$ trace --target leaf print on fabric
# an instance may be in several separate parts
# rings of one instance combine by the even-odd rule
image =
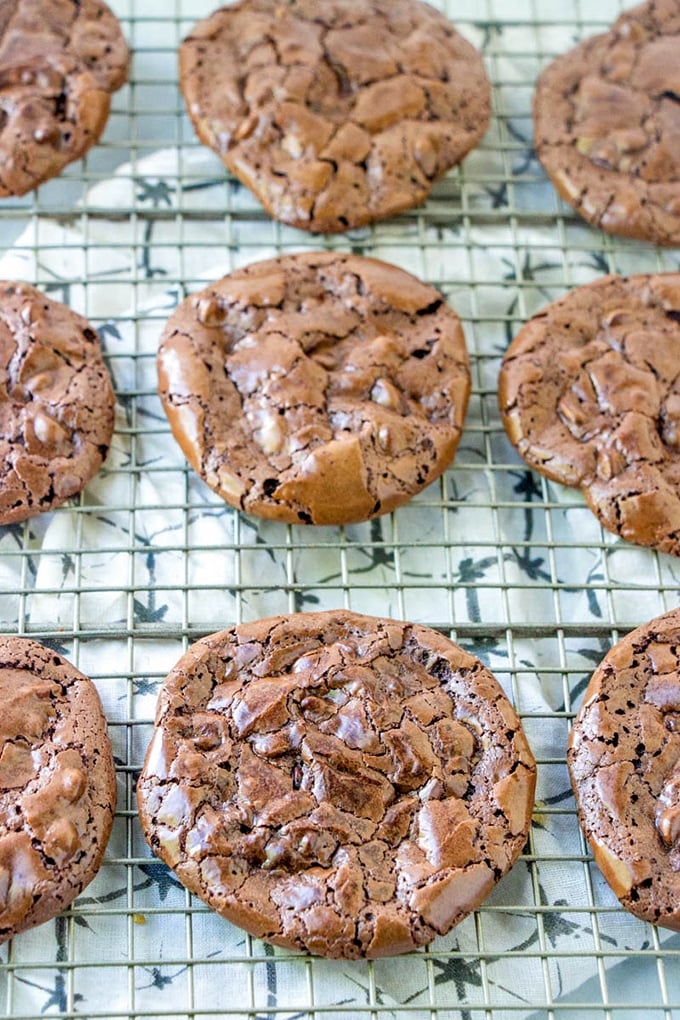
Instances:
[[[510,470],[509,475],[518,480],[511,491],[524,499],[523,500],[530,504],[534,501],[540,501],[544,498],[538,474],[529,470]],[[525,542],[529,542],[533,534],[534,518],[532,506],[525,506],[524,511],[525,524],[523,538]]]
[[[462,1004],[459,1015],[461,1020],[473,1020],[477,1013],[477,1008],[465,1008],[465,1003],[470,1001],[469,989],[481,989],[484,983],[479,959],[468,958],[458,955],[452,955],[441,958],[432,958],[431,963],[434,973],[434,986],[444,988],[455,992],[457,1000]],[[487,976],[486,983],[509,994],[513,1000],[521,1002],[527,1001],[512,989],[497,982],[492,978]],[[408,998],[407,1003],[421,996],[427,989],[423,988]],[[489,954],[486,958],[487,965],[492,964],[498,957]],[[526,946],[512,946],[513,953]],[[458,952],[457,943],[452,952]]]
[[[157,694],[161,684],[162,680],[149,680],[148,678],[140,677],[133,680],[133,692],[135,695],[144,696],[155,694]],[[120,695],[123,697],[126,695]]]
[[[188,965],[183,967],[171,974],[163,973],[163,968],[159,966],[147,967],[141,968],[150,976],[151,980],[146,984],[140,984],[136,986],[138,989],[153,988],[163,992],[179,976],[188,970]]]
[[[184,888],[178,881],[167,866],[159,861],[151,859],[147,862],[140,863],[136,866],[147,877],[144,881],[135,886],[136,891],[154,886],[161,902],[165,901],[169,893],[174,889],[184,892]]]
[[[512,175],[519,176],[526,174],[532,168],[536,169],[540,168],[534,147],[527,135],[509,118],[506,125],[508,133],[513,140],[520,143],[523,148],[521,152],[515,156],[512,166]]]
[[[484,579],[489,567],[496,567],[500,558],[506,561],[510,558],[509,554],[494,555],[496,554],[476,559],[468,556],[460,560],[454,578],[455,582],[461,586],[470,585],[469,587],[465,587],[465,596],[469,619],[476,623],[482,621],[479,590],[471,585]]]
[[[484,189],[491,199],[491,208],[496,209],[505,207],[509,205],[508,194],[508,189],[507,182],[503,182],[496,186],[490,185],[486,185]]]
[[[84,1001],[84,996],[77,992],[70,996],[67,982],[68,968],[61,968],[56,971],[51,986],[40,981],[32,980],[17,974],[15,979],[46,994],[40,1011],[44,1014],[54,1009],[62,1013],[69,1009],[69,999],[75,1008],[77,1003]],[[62,915],[54,918],[54,929],[57,945],[55,958],[58,965],[68,959],[67,918]]]
[[[547,303],[551,298],[551,292],[545,284],[541,284],[540,280],[541,274],[553,271],[560,268],[559,263],[555,261],[544,261],[534,262],[535,255],[529,248],[517,250],[517,262],[511,260],[504,256],[501,260],[507,269],[503,277],[506,282],[529,283],[537,283],[536,294]],[[519,326],[520,322],[517,318],[519,310],[520,294],[518,289],[506,311],[505,334],[505,346],[496,348],[500,351],[504,351],[512,340]]]

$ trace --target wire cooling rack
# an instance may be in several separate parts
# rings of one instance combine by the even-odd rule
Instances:
[[[89,316],[101,331],[119,399],[116,438],[105,469],[74,504],[0,532],[0,614],[5,632],[29,635],[60,649],[97,682],[109,718],[120,786],[114,833],[100,875],[64,915],[0,949],[0,1009],[9,1017],[338,1018],[427,1017],[431,1020],[680,1017],[679,938],[628,917],[603,883],[578,830],[564,762],[566,734],[591,670],[618,635],[679,603],[680,562],[627,545],[602,532],[578,495],[528,472],[503,435],[496,403],[496,377],[506,343],[529,314],[567,289],[604,273],[678,268],[678,253],[606,237],[582,224],[556,197],[531,152],[530,99],[538,68],[579,38],[603,28],[621,10],[617,0],[532,0],[441,0],[439,6],[482,51],[494,86],[494,121],[481,147],[437,185],[427,205],[392,220],[339,237],[316,239],[274,223],[193,136],[176,83],[176,48],[192,24],[213,6],[205,0],[111,0],[135,53],[130,84],[116,96],[104,140],[85,159],[33,194],[1,205],[2,276],[26,278]],[[232,623],[278,612],[335,607],[391,615],[437,626],[488,662],[516,704],[539,762],[538,800],[530,840],[515,869],[477,912],[424,952],[376,963],[328,962],[270,948],[221,921],[179,887],[168,870],[149,856],[136,819],[134,791],[162,678],[192,639]],[[163,321],[179,298],[231,268],[280,252],[321,247],[356,251],[394,261],[441,288],[463,319],[472,359],[474,390],[461,447],[451,470],[410,504],[390,516],[357,527],[306,529],[256,521],[230,511],[192,475],[172,440],[155,391],[154,352]]]

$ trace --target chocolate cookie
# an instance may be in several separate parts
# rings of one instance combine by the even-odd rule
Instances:
[[[108,451],[114,425],[114,398],[109,374],[103,361],[99,337],[86,319],[27,284],[0,282],[0,524],[20,521],[58,505],[81,490],[100,467]]]
[[[21,195],[59,173],[69,163],[80,158],[97,142],[104,129],[109,114],[111,93],[121,87],[127,76],[128,50],[117,19],[102,0],[4,0],[0,7],[0,196]]]
[[[459,320],[438,291],[397,268],[372,259],[335,253],[305,253],[257,263],[235,272],[184,301],[165,327],[158,354],[159,391],[175,436],[192,466],[227,502],[250,513],[287,522],[328,525],[362,521],[396,508],[441,474],[453,458],[460,436],[470,385],[467,351]]]
[[[180,79],[191,119],[201,140],[216,151],[231,172],[250,188],[276,220],[312,231],[343,231],[417,205],[427,197],[435,180],[463,159],[485,133],[490,119],[490,87],[480,55],[452,26],[441,13],[417,0],[243,0],[218,10],[195,26],[180,48]]]
[[[653,923],[680,930],[680,632],[680,610],[676,609],[636,629],[611,649],[593,675],[569,738],[568,763],[582,827],[602,873],[626,909]]]
[[[58,654],[32,640],[3,636],[0,640],[0,884],[0,943],[28,928],[47,921],[66,907],[97,874],[111,830],[116,797],[114,765],[104,716],[95,685]]]
[[[504,424],[510,439],[530,466],[558,482],[581,488],[590,507],[604,527],[630,541],[680,556],[680,273],[623,277],[609,276],[572,291],[534,316],[521,330],[508,349],[500,372],[499,397]]]
[[[137,788],[142,827],[152,850],[174,869],[180,880],[221,915],[266,941],[331,957],[377,957],[403,952],[430,942],[472,911],[513,864],[526,842],[534,795],[535,765],[518,718],[494,677],[478,660],[430,628],[340,611],[273,617],[214,634],[194,644],[167,677],[159,701],[155,730]]]
[[[680,245],[680,7],[677,0],[651,0],[621,15],[607,33],[587,39],[549,65],[539,77],[534,98],[535,151],[560,195],[591,223],[607,232],[669,245]]]

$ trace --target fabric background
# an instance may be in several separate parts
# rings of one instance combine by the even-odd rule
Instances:
[[[495,119],[482,147],[438,185],[424,208],[344,237],[315,238],[273,223],[211,153],[196,144],[174,84],[175,42],[211,4],[113,3],[136,50],[133,84],[119,94],[103,146],[37,195],[6,204],[0,278],[29,280],[90,317],[102,336],[118,399],[115,441],[105,467],[73,504],[0,532],[0,615],[4,632],[29,634],[61,650],[95,679],[109,717],[119,776],[119,811],[104,867],[70,912],[0,948],[0,1003],[7,1015],[312,1017],[367,1016],[474,1018],[593,1016],[635,1016],[634,1002],[654,1004],[647,1015],[672,1016],[671,1003],[680,1001],[676,962],[680,940],[624,913],[592,863],[579,833],[565,765],[565,736],[592,669],[618,634],[679,603],[680,562],[621,542],[601,530],[578,494],[529,473],[508,443],[499,422],[495,395],[498,366],[510,339],[525,317],[569,288],[604,273],[680,268],[679,253],[604,237],[579,222],[557,200],[531,152],[530,86],[540,65],[586,31],[576,1],[496,4],[438,4],[483,51],[495,89]],[[372,964],[312,960],[253,941],[188,896],[165,867],[150,857],[135,816],[134,781],[143,757],[161,679],[194,636],[276,612],[343,607],[440,626],[490,665],[520,712],[540,767],[536,811],[527,852],[482,908],[425,952]],[[463,320],[473,362],[474,392],[456,462],[442,479],[392,516],[348,528],[291,528],[238,515],[194,477],[169,432],[155,389],[155,352],[164,321],[184,295],[238,266],[277,254],[321,247],[373,255],[406,268],[441,288]],[[620,6],[605,2],[597,13],[603,24]]]

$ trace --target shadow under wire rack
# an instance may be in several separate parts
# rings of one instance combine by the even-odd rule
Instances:
[[[0,277],[26,279],[89,317],[101,333],[117,394],[117,429],[107,466],[76,501],[49,514],[0,530],[0,613],[4,632],[31,636],[61,650],[96,682],[109,719],[118,773],[119,803],[111,841],[100,874],[64,915],[0,948],[0,1013],[12,1018],[237,1018],[323,1020],[340,1017],[450,1020],[680,1018],[680,937],[637,921],[622,911],[594,865],[578,828],[564,760],[567,732],[592,669],[621,633],[679,604],[680,562],[603,533],[578,493],[542,479],[525,468],[503,434],[496,402],[497,374],[505,347],[527,316],[571,287],[608,272],[678,270],[680,253],[608,237],[584,225],[557,197],[532,153],[531,98],[537,71],[580,38],[604,29],[622,9],[620,1],[538,0],[441,0],[437,4],[482,52],[494,87],[494,118],[482,146],[438,183],[425,206],[344,236],[312,237],[274,222],[195,137],[177,86],[176,47],[195,21],[212,10],[212,0],[111,0],[134,54],[129,84],[116,96],[101,145],[35,193],[0,205]],[[340,607],[426,623],[442,630],[489,663],[517,707],[540,765],[537,803],[529,842],[515,869],[473,915],[422,953],[371,963],[327,961],[271,948],[222,921],[182,889],[165,866],[150,857],[136,818],[134,792],[162,679],[191,640],[215,629],[274,613]],[[369,254],[400,265],[440,288],[462,318],[472,360],[473,392],[461,445],[452,468],[410,504],[374,522],[343,528],[298,528],[244,517],[228,508],[193,475],[170,435],[155,389],[155,350],[163,323],[179,299],[231,269],[279,253],[323,248]]]

